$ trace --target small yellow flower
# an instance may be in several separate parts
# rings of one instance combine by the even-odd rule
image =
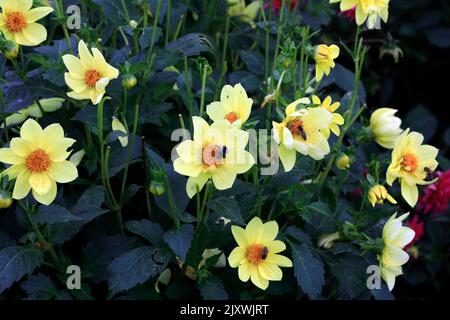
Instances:
[[[381,254],[377,257],[380,264],[382,278],[385,280],[390,291],[394,288],[396,277],[402,274],[402,265],[406,263],[409,259],[409,255],[405,251],[401,250],[414,239],[415,233],[411,228],[402,226],[402,221],[406,219],[409,213],[407,213],[397,218],[396,219],[396,214],[392,215],[390,219],[384,225],[382,234],[383,248]]]
[[[338,113],[334,113],[340,106],[340,102],[336,102],[332,103],[332,99],[328,95],[322,103],[320,99],[318,96],[314,95],[313,94],[312,99],[313,104],[325,109],[329,111],[332,115],[332,122],[330,125],[329,129],[325,129],[321,131],[325,136],[328,139],[330,135],[330,130],[337,136],[341,135],[340,134],[340,130],[339,125],[343,125],[345,121],[343,117]]]
[[[178,145],[176,149],[179,157],[174,162],[174,170],[179,173],[189,177],[186,188],[187,194],[191,199],[197,192],[197,187],[199,192],[210,178],[215,186],[218,190],[224,190],[232,187],[237,175],[246,172],[252,167],[255,162],[253,156],[245,150],[248,143],[249,136],[248,132],[235,128],[227,121],[223,119],[215,122],[210,126],[205,120],[199,117],[193,117],[193,121],[194,131],[193,140],[187,140]]]
[[[350,169],[350,161],[351,163],[349,156],[345,154],[341,154],[336,160],[336,167],[340,170],[347,170],[349,167]]]
[[[85,100],[90,99],[94,105],[98,104],[104,96],[106,87],[112,79],[116,79],[119,75],[119,71],[106,62],[101,52],[97,48],[92,48],[92,56],[83,40],[79,41],[78,50],[80,58],[67,54],[62,57],[65,65],[69,71],[65,73],[65,83],[74,91],[68,92],[67,96],[77,100]]]
[[[112,127],[113,131],[119,131],[125,134],[125,136],[122,136],[118,137],[120,143],[122,147],[126,147],[128,144],[128,132],[126,128],[123,123],[119,121],[116,117],[113,116],[112,119]]]
[[[281,241],[276,239],[278,232],[278,225],[276,221],[271,221],[263,224],[260,218],[254,217],[248,224],[245,229],[237,226],[231,226],[232,233],[238,245],[231,253],[227,260],[232,268],[238,268],[238,274],[241,281],[246,282],[250,279],[259,289],[266,290],[270,281],[280,281],[283,275],[280,267],[292,267],[292,261],[286,257],[278,254],[286,249],[286,245]]]
[[[71,162],[66,160],[70,153],[66,150],[75,143],[75,139],[65,138],[63,129],[60,124],[53,124],[43,129],[35,120],[29,119],[22,126],[20,132],[20,138],[13,138],[10,143],[10,147],[0,149],[0,162],[13,165],[1,173],[1,175],[8,175],[9,179],[16,179],[13,194],[13,198],[19,200],[27,196],[31,188],[34,198],[39,202],[46,205],[51,204],[55,198],[57,193],[57,188],[56,183],[67,183],[75,180],[78,176],[78,172],[76,166]]]
[[[317,83],[322,80],[324,74],[328,76],[330,74],[330,70],[335,67],[334,59],[335,59],[339,56],[340,50],[338,46],[334,45],[328,46],[323,44],[316,47],[314,58],[316,62],[316,67],[315,69],[316,75],[315,75]]]
[[[35,22],[46,16],[53,11],[53,8],[44,6],[31,9],[33,5],[33,0],[0,0],[0,6],[2,11],[0,14],[0,30],[4,35],[7,40],[13,41],[19,45],[28,46],[36,46],[43,42],[47,39],[47,30],[40,24]]]
[[[237,1],[232,1],[229,8],[228,13],[231,17],[237,17],[243,22],[252,24],[254,19],[255,19],[260,9],[260,2],[258,1],[254,1],[249,4],[246,7],[245,0],[239,0]]]
[[[322,248],[328,249],[332,248],[334,245],[335,241],[340,239],[340,234],[338,231],[333,233],[320,235],[317,242],[317,246],[320,247],[324,247]]]
[[[41,109],[36,102],[30,106],[17,112],[17,113],[11,115],[6,118],[4,122],[1,126],[1,128],[4,128],[5,124],[9,127],[15,125],[20,124],[30,117],[36,118],[37,119],[43,117]],[[65,100],[62,98],[49,98],[45,99],[38,100],[44,112],[48,113],[56,111],[61,108],[63,103]]]
[[[425,180],[429,174],[437,168],[438,164],[436,160],[439,150],[431,145],[421,145],[424,138],[422,134],[415,132],[410,132],[408,128],[400,136],[396,142],[392,152],[391,163],[388,168],[386,176],[387,184],[391,186],[396,179],[400,179],[402,196],[411,207],[414,207],[418,199],[418,190],[417,185],[426,185],[434,183],[437,180],[429,181]]]
[[[228,120],[233,126],[240,128],[248,119],[251,112],[253,101],[252,99],[248,98],[246,91],[241,84],[237,84],[233,87],[229,85],[224,86],[221,92],[220,102],[213,102],[207,106],[207,114],[214,122],[223,119]]]
[[[340,7],[341,11],[349,10],[356,6],[356,11],[355,16],[357,25],[361,25],[367,20],[367,27],[371,29],[375,28],[377,23],[380,17],[386,23],[388,19],[389,9],[389,4],[390,0],[330,0],[330,3],[336,3],[340,2]]]
[[[402,122],[400,118],[396,117],[395,114],[398,110],[389,108],[379,108],[372,113],[370,120],[370,129],[373,137],[376,142],[381,146],[387,149],[393,149],[396,141],[402,132],[401,125]]]
[[[296,152],[310,156],[316,160],[320,160],[331,151],[327,140],[321,131],[329,128],[332,122],[333,118],[332,114],[324,108],[304,108],[300,110],[296,110],[297,105],[302,104],[310,104],[309,98],[303,98],[295,101],[286,107],[286,117],[282,123],[273,122],[273,138],[279,144],[278,153],[286,172],[290,171],[294,167],[296,159]]]
[[[393,204],[397,204],[397,201],[389,194],[384,186],[380,185],[376,185],[372,187],[371,188],[368,193],[368,199],[374,208],[376,204],[383,204],[385,199],[386,199]]]

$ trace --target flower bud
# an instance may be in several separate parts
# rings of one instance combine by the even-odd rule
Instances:
[[[4,44],[4,48],[2,50],[3,56],[4,54],[5,58],[10,60],[15,58],[18,56],[19,50],[19,46],[14,42],[9,40]]]
[[[318,239],[317,244],[318,247],[322,247],[326,249],[329,249],[333,247],[335,241],[340,239],[340,234],[339,232],[335,232],[335,233],[321,235]]]
[[[349,167],[350,169],[350,161],[351,163],[350,157],[343,153],[337,158],[335,165],[336,163],[336,167],[340,170],[347,170]]]
[[[161,182],[153,180],[154,181],[151,181],[149,188],[149,192],[154,195],[160,196],[164,194],[166,190],[164,184]]]
[[[376,204],[383,204],[385,199],[386,199],[393,204],[397,204],[397,201],[389,194],[388,193],[385,187],[381,185],[376,185],[372,187],[371,188],[368,193],[368,199],[374,208]]]
[[[132,29],[136,29],[138,25],[138,22],[134,20],[130,20],[129,25]]]
[[[136,86],[137,82],[137,80],[135,76],[131,74],[127,74],[122,77],[122,86],[126,89],[131,89]]]
[[[0,191],[0,209],[4,209],[8,208],[12,205],[13,201],[12,197],[11,196],[10,192],[2,191]]]
[[[387,149],[393,149],[396,141],[403,131],[400,127],[402,122],[400,118],[394,116],[397,111],[396,109],[386,108],[378,108],[372,115],[370,119],[370,129],[372,133],[374,140],[381,146]]]

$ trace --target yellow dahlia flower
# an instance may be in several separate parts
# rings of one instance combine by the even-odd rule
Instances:
[[[379,108],[372,113],[370,120],[370,129],[373,137],[376,142],[381,146],[387,149],[393,149],[396,141],[402,132],[401,126],[402,120],[394,115],[399,110],[388,108]]]
[[[275,140],[279,145],[278,152],[286,172],[290,171],[294,167],[296,159],[296,152],[310,156],[316,160],[322,159],[331,151],[327,140],[321,131],[329,129],[333,119],[332,114],[324,108],[306,108],[296,111],[297,104],[310,104],[309,98],[302,98],[292,103],[286,107],[286,117],[281,123],[273,122],[273,136]]]
[[[388,19],[388,14],[389,4],[390,0],[330,0],[330,3],[336,3],[340,2],[340,7],[341,11],[349,10],[356,6],[356,11],[355,15],[357,24],[361,25],[367,20],[367,27],[372,30],[376,25],[380,17],[386,23]]]
[[[197,187],[200,191],[208,180],[212,179],[215,187],[220,190],[231,188],[238,174],[244,173],[250,169],[255,162],[253,156],[245,150],[248,143],[249,133],[234,127],[227,121],[223,119],[217,121],[210,126],[205,120],[199,117],[193,117],[194,135],[192,140],[183,141],[176,149],[179,157],[174,162],[174,170],[179,173],[189,177],[186,188],[187,194],[191,199],[197,192]]]
[[[46,16],[53,11],[53,8],[44,6],[42,7],[32,8],[33,0],[0,0],[1,13],[0,14],[0,30],[4,35],[7,40],[13,41],[19,45],[28,46],[34,46],[38,45],[47,39],[47,30],[40,24],[36,23],[36,21]]]
[[[27,196],[31,188],[34,198],[39,202],[46,205],[51,204],[55,198],[57,193],[57,188],[56,183],[67,183],[75,180],[78,176],[77,168],[74,164],[66,160],[70,153],[66,150],[75,143],[75,139],[65,138],[63,129],[60,124],[53,124],[43,129],[35,120],[29,119],[22,125],[20,132],[20,138],[13,138],[10,143],[10,147],[0,149],[0,162],[13,165],[1,173],[2,176],[7,174],[10,179],[16,179],[13,194],[13,198],[19,200]]]
[[[104,96],[106,87],[112,79],[116,79],[119,75],[119,71],[106,62],[101,52],[97,48],[92,48],[92,56],[84,41],[80,40],[78,47],[79,58],[69,54],[62,56],[65,65],[69,71],[65,73],[65,83],[73,90],[67,94],[70,97],[77,100],[83,100],[90,99],[94,105],[98,104]]]
[[[376,204],[383,204],[385,199],[386,199],[393,204],[397,204],[397,201],[389,194],[384,186],[380,185],[376,185],[372,187],[371,188],[368,193],[368,199],[374,208]]]
[[[4,128],[5,124],[9,127],[14,125],[23,123],[28,117],[39,118],[43,117],[41,109],[36,102],[30,106],[17,112],[7,117],[4,122],[1,126],[1,128]],[[62,98],[47,98],[49,99],[44,99],[38,100],[41,106],[43,111],[47,113],[56,111],[61,108],[63,103],[66,100]]]
[[[238,17],[242,22],[249,23],[251,24],[256,17],[259,11],[260,7],[260,2],[258,1],[254,1],[249,4],[246,7],[245,0],[238,0],[235,4],[231,3],[229,8],[228,13],[231,17]]]
[[[328,76],[331,69],[335,67],[334,59],[335,59],[339,56],[340,50],[338,46],[334,45],[328,46],[323,44],[316,47],[314,58],[316,62],[315,73],[316,80],[318,83],[322,79],[324,74]]]
[[[213,102],[207,106],[207,114],[213,121],[217,121],[221,119],[225,119],[238,128],[240,128],[248,119],[251,112],[253,101],[252,99],[248,98],[246,91],[241,84],[237,84],[233,87],[229,85],[224,86],[221,92],[220,102]]]
[[[278,225],[276,221],[271,221],[263,224],[260,218],[254,217],[248,224],[245,229],[235,226],[231,227],[232,233],[238,245],[231,253],[227,260],[232,268],[238,268],[238,274],[241,281],[246,282],[250,279],[256,286],[263,290],[267,289],[270,281],[280,281],[283,275],[280,267],[292,267],[292,263],[290,259],[279,254],[286,249],[286,245],[281,241],[276,239],[278,232]]]
[[[340,130],[339,125],[343,125],[345,121],[343,117],[338,113],[334,113],[340,106],[340,102],[336,102],[332,103],[332,100],[330,96],[326,97],[324,101],[322,103],[319,97],[313,94],[312,99],[313,104],[325,109],[329,111],[332,115],[332,123],[331,123],[329,128],[321,131],[327,139],[329,138],[330,134],[330,130],[337,136],[341,135],[340,134]]]
[[[392,186],[393,182],[398,178],[401,183],[401,192],[403,197],[410,206],[414,207],[418,199],[418,190],[417,185],[427,185],[432,183],[436,180],[430,181],[425,180],[431,172],[437,168],[438,164],[436,160],[439,150],[431,145],[421,145],[424,138],[422,134],[415,132],[409,132],[409,129],[406,129],[397,140],[392,152],[391,163],[388,168],[386,176],[388,185]]]
[[[382,234],[383,248],[381,254],[377,257],[380,264],[381,274],[382,277],[386,283],[391,292],[394,287],[396,277],[402,274],[402,265],[406,263],[409,259],[409,255],[404,251],[402,249],[413,240],[415,233],[411,228],[402,226],[402,221],[406,219],[409,213],[407,213],[397,218],[396,219],[396,214],[392,215],[390,219],[384,225]]]

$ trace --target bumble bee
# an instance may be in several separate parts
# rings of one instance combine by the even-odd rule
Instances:
[[[427,174],[426,179],[429,180],[433,180],[436,176],[435,174],[430,168],[426,167],[425,166],[424,170],[426,173]]]
[[[268,247],[264,247],[263,249],[261,258],[264,260],[267,258],[269,251]]]
[[[225,159],[228,151],[228,148],[225,146],[221,147],[220,148],[216,155],[216,158],[219,160]]]
[[[302,126],[299,126],[298,129],[301,136],[303,140],[306,140],[307,138],[306,132],[304,130]]]

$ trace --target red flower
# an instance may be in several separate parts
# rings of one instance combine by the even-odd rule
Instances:
[[[357,19],[355,18],[356,12],[356,6],[351,9],[343,11],[340,11],[339,14],[340,15],[350,20],[350,21],[354,21]]]
[[[418,209],[426,213],[431,213],[434,215],[444,212],[448,209],[448,206],[450,198],[450,170],[443,172],[436,172],[437,177],[439,178],[437,182],[431,185],[427,186],[422,196],[420,196],[419,201]]]
[[[272,0],[272,5],[272,10],[276,12],[280,11],[282,4],[282,0]],[[297,4],[297,0],[292,0],[290,7],[290,11],[293,11],[295,8]],[[270,0],[269,1],[269,2],[264,5],[264,8],[268,8],[270,6],[271,2]],[[285,5],[287,5],[289,0],[285,0]]]
[[[423,221],[419,221],[419,216],[415,215],[410,221],[406,222],[406,225],[415,231],[415,236],[413,240],[404,248],[407,249],[419,241],[423,237],[424,233],[424,223]]]

